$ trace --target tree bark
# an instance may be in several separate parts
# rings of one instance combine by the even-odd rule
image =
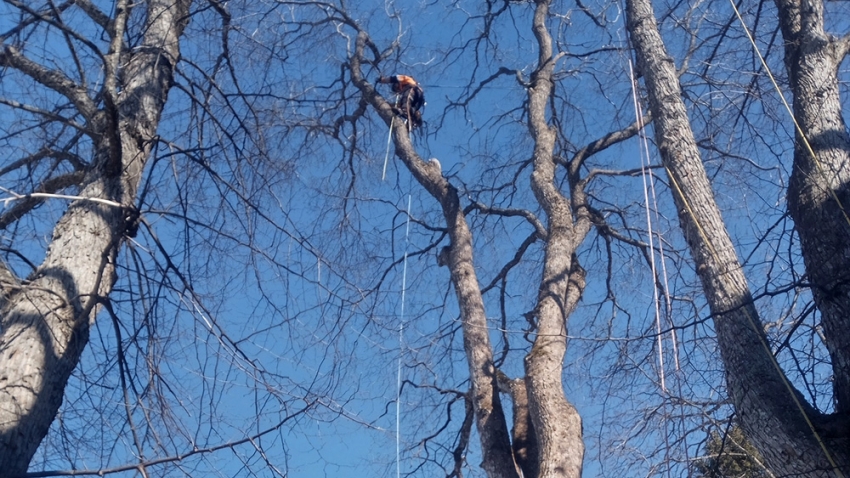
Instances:
[[[847,41],[830,38],[824,31],[822,1],[776,0],[785,47],[785,62],[793,95],[793,111],[801,131],[797,132],[793,169],[789,183],[788,209],[800,238],[804,261],[815,301],[820,312],[825,342],[832,361],[835,411],[850,415],[850,240],[850,137],[841,109],[837,76],[838,68],[846,53]]]
[[[61,405],[65,386],[88,340],[89,329],[100,304],[106,300],[116,280],[115,259],[126,229],[124,206],[132,206],[172,80],[173,67],[179,58],[178,40],[187,20],[190,0],[153,0],[147,4],[146,32],[142,43],[131,53],[122,54],[123,30],[120,20],[126,17],[126,5],[119,3],[112,32],[119,46],[106,56],[108,62],[111,54],[125,58],[123,75],[127,79],[117,94],[116,68],[105,65],[104,109],[97,110],[82,88],[75,87],[61,74],[32,63],[10,45],[0,55],[0,63],[20,70],[42,84],[70,98],[86,119],[95,145],[95,157],[79,195],[84,198],[96,198],[114,202],[114,206],[83,199],[73,202],[54,228],[52,241],[42,264],[27,279],[8,289],[9,278],[4,279],[4,300],[0,314],[0,432],[0,468],[3,476],[18,476],[23,474]],[[11,273],[4,267],[4,276]]]
[[[513,425],[511,431],[511,440],[514,457],[517,467],[521,470],[523,478],[535,478],[539,475],[538,448],[533,423],[529,412],[527,387],[524,378],[511,379],[499,370],[498,375],[500,391],[507,394],[511,397],[512,407]]]
[[[576,306],[584,288],[584,272],[577,263],[574,252],[588,232],[591,225],[587,209],[584,204],[571,203],[560,191],[555,182],[556,163],[554,159],[554,149],[557,130],[547,124],[546,111],[553,89],[552,75],[556,59],[553,53],[551,37],[546,26],[549,9],[549,0],[537,0],[533,23],[533,31],[539,47],[538,62],[529,90],[529,124],[534,141],[531,187],[538,202],[546,213],[548,220],[543,273],[535,314],[537,319],[537,331],[532,349],[525,360],[528,406],[537,440],[539,477],[581,477],[584,448],[582,438],[581,419],[576,409],[566,399],[562,382],[563,361],[566,350],[567,318]]]
[[[627,4],[627,23],[637,60],[641,64],[660,155],[669,177],[681,227],[694,260],[713,318],[722,359],[725,367],[728,392],[746,434],[764,457],[769,468],[778,476],[838,477],[836,466],[846,468],[850,462],[850,449],[845,436],[829,433],[819,426],[825,419],[803,400],[773,359],[742,269],[712,193],[686,113],[673,61],[666,53],[649,0],[629,0]]]

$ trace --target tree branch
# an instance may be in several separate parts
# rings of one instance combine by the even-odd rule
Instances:
[[[107,15],[89,0],[76,0],[72,2],[78,6],[96,23],[110,35],[114,34],[112,30],[112,21]]]
[[[100,476],[129,471],[138,470],[143,467],[151,467],[157,465],[182,461],[194,455],[210,453],[227,448],[233,448],[251,442],[280,429],[284,424],[311,409],[317,403],[314,399],[301,409],[286,417],[278,423],[253,435],[236,440],[209,447],[201,448],[195,447],[191,450],[181,454],[149,460],[142,463],[122,465],[112,468],[93,470],[60,470],[36,472],[24,474],[22,478],[41,478],[57,476]]]
[[[85,119],[90,121],[97,110],[93,101],[88,97],[85,89],[59,71],[49,69],[27,58],[15,47],[7,44],[0,53],[0,66],[14,68],[30,77],[39,83],[53,90],[69,99],[78,109]]]
[[[652,121],[651,113],[646,113],[640,120],[636,121],[624,128],[616,131],[613,131],[585,146],[575,153],[569,163],[570,171],[577,171],[583,164],[585,160],[593,155],[606,149],[611,146],[635,136],[643,127]]]

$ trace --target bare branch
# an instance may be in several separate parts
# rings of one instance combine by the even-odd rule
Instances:
[[[78,156],[67,151],[61,151],[47,148],[43,148],[36,153],[11,162],[6,166],[0,169],[0,176],[4,175],[21,168],[31,166],[45,158],[52,158],[67,161],[76,171],[83,171],[86,167],[85,161]]]
[[[600,138],[590,143],[575,153],[569,163],[570,170],[576,172],[582,167],[586,159],[597,153],[602,151],[613,145],[626,140],[634,136],[646,125],[652,120],[651,114],[647,113],[644,117],[639,120],[620,130],[611,132]]]
[[[247,437],[213,446],[201,448],[196,447],[191,450],[181,454],[148,460],[143,463],[123,465],[106,469],[86,470],[59,470],[28,473],[22,476],[26,478],[43,478],[57,476],[103,476],[122,472],[138,470],[142,467],[149,467],[183,461],[192,456],[200,454],[207,454],[224,449],[237,447],[244,444],[253,442],[262,437],[277,431],[285,424],[310,410],[315,405],[317,401],[310,401],[302,408],[288,415],[282,420],[276,424]]]
[[[850,34],[834,39],[832,43],[833,47],[833,52],[834,60],[836,64],[840,64],[850,51]]]
[[[507,217],[523,217],[535,230],[538,237],[545,240],[547,238],[548,234],[544,225],[531,211],[523,209],[512,209],[500,208],[489,206],[477,201],[473,201],[470,205],[469,208],[477,210],[485,214]]]
[[[5,98],[0,98],[0,104],[4,104],[12,108],[18,109],[44,117],[48,119],[63,123],[76,129],[81,132],[89,133],[90,131],[87,126],[78,123],[55,112],[46,110],[30,105],[21,103],[17,101]]]
[[[0,65],[17,69],[41,84],[68,98],[78,109],[85,119],[91,121],[96,110],[94,102],[88,97],[85,89],[59,71],[49,69],[25,57],[18,49],[11,45],[6,45],[0,53]]]
[[[60,30],[63,34],[88,47],[91,52],[99,57],[102,56],[100,49],[90,40],[71,28],[64,24],[60,16],[63,11],[75,2],[69,2],[56,7],[51,4],[50,13],[33,10],[28,4],[20,2],[16,0],[6,0],[6,1],[31,15],[34,20],[44,22]],[[85,73],[80,71],[81,75]]]
[[[114,35],[112,28],[112,20],[101,10],[89,0],[74,0],[72,3],[78,6],[96,23],[105,31],[110,35]]]
[[[25,19],[16,25],[10,30],[0,35],[0,43],[3,43],[7,39],[19,33],[29,26],[43,20],[42,16],[39,14],[31,15],[29,18]],[[75,4],[75,0],[68,0],[55,8],[54,10],[63,11]],[[31,11],[26,5],[19,2],[9,2],[26,11]]]

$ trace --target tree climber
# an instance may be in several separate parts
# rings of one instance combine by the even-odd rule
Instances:
[[[392,91],[400,95],[395,109],[396,113],[409,120],[411,129],[422,125],[421,107],[425,105],[424,91],[413,77],[405,75],[394,75],[389,77],[381,76],[377,79],[378,83],[388,84],[392,84]]]

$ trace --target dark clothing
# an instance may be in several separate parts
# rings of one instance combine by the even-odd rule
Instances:
[[[377,82],[392,85],[392,91],[399,94],[399,101],[396,106],[400,111],[396,112],[410,121],[412,127],[416,127],[421,125],[422,121],[420,109],[424,106],[425,102],[424,91],[412,77],[405,75],[395,75],[387,77],[380,76]]]
[[[401,97],[401,105],[408,105],[411,109],[416,111],[420,110],[425,103],[424,92],[422,88],[418,85],[415,85],[402,92]]]

